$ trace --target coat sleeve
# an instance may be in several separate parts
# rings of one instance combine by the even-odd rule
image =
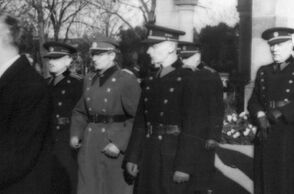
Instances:
[[[208,139],[213,139],[217,141],[220,141],[221,134],[223,122],[224,112],[223,91],[223,87],[222,82],[220,78],[216,72],[211,75],[211,79],[208,80],[208,90],[209,92],[207,96],[209,99],[208,105],[209,107],[209,125],[210,123],[209,130]]]
[[[125,151],[131,134],[131,132],[133,125],[134,118],[137,108],[140,95],[141,91],[139,84],[135,77],[126,73],[124,74],[128,74],[123,77],[123,84],[121,90],[121,103],[123,108],[126,115],[130,117],[130,119],[126,121],[124,130],[120,130],[119,133],[112,138],[113,143],[122,151]]]
[[[139,164],[140,156],[141,156],[143,143],[145,136],[145,119],[144,112],[145,106],[144,108],[144,103],[143,98],[144,100],[144,95],[142,91],[142,93],[139,102],[138,108],[137,109],[135,118],[133,126],[131,133],[130,139],[128,143],[127,149],[125,155],[125,159],[127,162],[131,162],[137,164]]]
[[[261,101],[260,100],[260,91],[261,91],[259,83],[260,83],[260,76],[259,78],[260,72],[263,70],[259,69],[256,76],[254,88],[251,96],[248,102],[248,110],[253,118],[256,118],[258,112],[261,111],[266,111],[263,106]]]
[[[76,136],[80,139],[82,139],[82,136],[83,132],[87,125],[88,121],[88,114],[85,99],[83,95],[81,97],[74,108],[72,112],[71,121],[70,133],[70,137],[72,137]],[[85,84],[86,86],[86,83]]]
[[[1,127],[1,131],[6,131],[7,138],[1,137],[0,147],[1,151],[0,158],[0,188],[3,186],[7,186],[20,180],[28,174],[34,167],[37,163],[40,155],[45,145],[45,139],[48,139],[49,131],[49,100],[49,95],[45,84],[27,82],[29,83],[19,89],[15,89],[17,98],[18,98],[14,105],[14,110],[11,114],[7,128]]]
[[[199,91],[196,91],[194,85],[193,80],[189,78],[184,85],[184,89],[182,101],[182,130],[179,136],[179,141],[175,161],[175,168],[174,166],[175,171],[179,171],[191,174],[193,173],[196,163],[197,159],[195,157],[196,154],[195,149],[197,145],[198,140],[196,132],[200,129],[193,128],[192,121],[193,119],[198,118],[197,111],[193,111],[193,108],[195,108],[194,103],[199,102],[200,98]]]
[[[288,123],[294,123],[294,103],[292,102],[290,102],[290,103],[278,109],[282,112],[283,117],[286,121]]]

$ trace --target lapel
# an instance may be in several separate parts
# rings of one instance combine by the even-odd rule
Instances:
[[[12,80],[16,78],[18,74],[26,73],[23,70],[23,69],[27,64],[28,66],[28,62],[25,56],[21,56],[7,69],[1,77],[0,80],[0,89],[1,89],[8,84],[11,83]]]

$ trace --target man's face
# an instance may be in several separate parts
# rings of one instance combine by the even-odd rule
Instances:
[[[116,55],[112,52],[105,52],[103,53],[102,53],[98,55],[94,55],[93,54],[92,59],[94,63],[94,68],[97,70],[105,70],[109,68],[113,63],[115,56]]]
[[[148,48],[147,53],[151,58],[151,63],[156,65],[158,64],[162,64],[166,58],[167,58],[170,53],[169,45],[167,41],[165,41],[153,45]]]
[[[270,45],[270,50],[274,61],[278,63],[280,63],[285,62],[292,54],[293,50],[293,44],[291,40],[289,40],[281,43]]]
[[[188,58],[184,59],[183,58],[183,63],[185,67],[188,67],[194,69],[200,64],[201,60],[201,54],[202,53],[198,52]]]
[[[48,61],[48,63],[49,71],[54,74],[59,75],[59,74],[64,72],[70,64],[72,60],[72,58],[68,56],[62,56],[64,57],[56,58],[50,58]]]

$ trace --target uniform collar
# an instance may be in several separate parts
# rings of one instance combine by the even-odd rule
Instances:
[[[115,65],[111,67],[102,73],[100,74],[98,70],[97,74],[99,74],[98,77],[100,78],[99,81],[99,85],[101,86],[111,77],[114,72],[118,70],[118,67]]]
[[[66,77],[69,75],[70,75],[70,71],[68,69],[66,70],[62,73],[57,76],[56,76],[53,74],[50,75],[52,76],[49,82],[53,82],[52,81],[55,83],[51,83],[55,86],[56,85]]]

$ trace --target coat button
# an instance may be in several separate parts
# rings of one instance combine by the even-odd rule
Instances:
[[[92,111],[92,108],[91,107],[87,110]]]
[[[148,86],[147,85],[146,90],[150,90],[150,87]]]
[[[290,91],[290,89],[286,89],[286,92],[289,93]]]
[[[103,127],[101,130],[102,133],[105,133],[106,131],[105,127],[104,129]]]
[[[89,101],[91,100],[90,97],[87,97],[86,100]]]
[[[112,82],[116,82],[116,78],[112,78]]]
[[[262,89],[263,90],[265,90],[267,88],[263,86]]]
[[[62,106],[62,102],[58,102],[58,106]]]
[[[61,92],[62,94],[66,94],[64,93],[67,91],[63,90]]]
[[[106,112],[106,109],[102,109],[102,112]]]
[[[149,127],[151,124],[151,122],[148,121],[147,124]]]
[[[162,140],[162,135],[159,135],[158,138],[160,140]]]
[[[151,76],[150,75],[149,80],[153,80],[153,77]]]
[[[164,101],[164,104],[167,104],[168,102],[168,100],[166,98]]]
[[[104,102],[107,103],[108,101],[107,97],[106,99],[105,97]]]
[[[160,116],[163,116],[164,114],[164,112],[160,112]]]
[[[289,80],[289,83],[292,84],[293,82],[293,80]]]
[[[57,113],[56,118],[59,118],[61,116],[58,114]]]
[[[182,79],[182,77],[178,77],[177,80],[179,83]]]
[[[285,102],[289,102],[289,101],[286,97],[284,100]]]
[[[147,102],[148,100],[148,98],[144,98],[144,101]]]
[[[67,83],[70,84],[72,82],[69,80],[67,80]]]
[[[87,87],[86,90],[89,91],[90,89],[90,87]]]
[[[111,92],[111,88],[107,88],[107,91],[108,93]]]
[[[91,132],[92,130],[92,128],[89,128],[88,131]]]
[[[59,130],[60,130],[60,126],[56,126],[56,129]]]
[[[263,74],[264,76],[264,72],[260,72],[261,77]]]
[[[169,90],[170,92],[174,92],[174,88],[170,88]]]
[[[149,138],[150,136],[150,134],[146,134],[146,138]]]
[[[264,79],[259,80],[262,82],[264,82]]]
[[[144,113],[147,114],[148,114],[148,110],[145,110]]]

